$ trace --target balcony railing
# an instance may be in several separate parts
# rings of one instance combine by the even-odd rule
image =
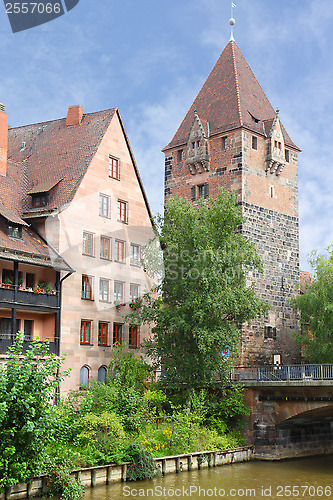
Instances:
[[[33,306],[40,306],[54,308],[58,308],[58,292],[49,292],[42,293],[40,292],[36,293],[33,291],[23,290],[17,289],[15,295],[14,285],[10,285],[6,288],[0,287],[0,302],[4,302],[9,304],[16,303],[24,305]]]
[[[234,367],[231,373],[231,382],[270,382],[293,381],[310,381],[333,380],[333,364],[306,364],[302,365],[281,365],[252,367]]]
[[[10,334],[4,334],[0,332],[0,354],[6,354],[7,351],[9,347],[13,344],[13,341]],[[56,343],[54,338],[52,336],[52,339],[48,339],[49,341],[49,353],[57,354],[56,349]],[[23,345],[23,352],[26,352],[29,347],[31,344],[31,339],[25,339]]]

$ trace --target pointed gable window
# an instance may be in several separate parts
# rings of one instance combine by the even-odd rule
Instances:
[[[120,178],[119,159],[109,156],[109,177],[119,180]]]
[[[279,112],[277,109],[276,115],[270,127],[270,131],[267,138],[267,154],[265,158],[266,162],[266,172],[279,176],[283,170],[285,165],[289,160],[289,152],[285,148],[283,129],[279,116]]]
[[[208,137],[203,125],[196,111],[195,111],[194,115],[194,119],[188,139],[187,145],[188,149],[186,163],[188,166],[191,174],[194,174],[210,170],[209,169],[208,140]]]

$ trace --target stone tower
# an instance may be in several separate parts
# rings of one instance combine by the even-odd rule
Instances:
[[[241,206],[246,222],[242,227],[243,236],[253,240],[264,261],[264,272],[249,277],[255,280],[259,296],[272,306],[268,316],[243,327],[240,363],[245,365],[282,363],[289,364],[299,361],[299,354],[290,334],[298,329],[298,323],[289,305],[289,299],[296,295],[299,278],[298,178],[298,154],[300,150],[292,141],[281,122],[278,111],[274,110],[235,41],[231,40],[226,46],[171,141],[163,150],[165,154],[165,196],[179,196],[196,201],[199,197],[216,196],[220,187],[235,191],[237,203]]]

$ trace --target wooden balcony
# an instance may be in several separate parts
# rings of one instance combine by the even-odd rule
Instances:
[[[59,309],[58,292],[44,293],[36,293],[32,291],[21,290],[19,289],[15,290],[14,285],[10,285],[6,288],[0,288],[0,307],[7,307],[7,308],[15,306],[18,308],[22,308],[30,310],[41,310],[51,312]]]

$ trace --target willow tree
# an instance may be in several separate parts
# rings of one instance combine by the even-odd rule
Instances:
[[[216,199],[201,200],[194,207],[188,200],[172,198],[167,201],[163,217],[157,217],[156,228],[159,244],[163,252],[164,273],[155,295],[147,294],[138,312],[132,314],[142,323],[149,323],[152,328],[152,336],[145,344],[148,355],[161,365],[166,382],[194,388],[206,386],[219,375],[222,379],[226,374],[240,341],[240,325],[266,312],[266,306],[257,296],[254,283],[249,283],[247,271],[262,270],[262,262],[252,242],[242,237],[238,229],[244,221],[240,208],[235,206],[235,195],[220,191]],[[151,248],[144,253],[149,257],[145,262],[146,270],[150,270]],[[159,259],[153,258],[154,263]]]

